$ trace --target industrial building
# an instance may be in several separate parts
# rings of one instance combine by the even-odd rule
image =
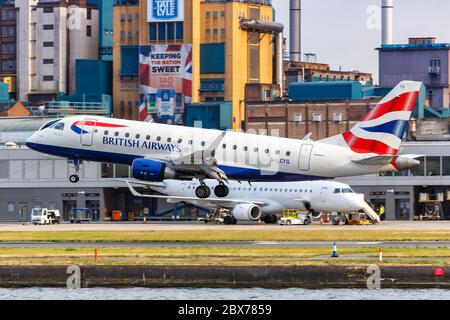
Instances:
[[[234,129],[240,129],[245,115],[244,109],[245,85],[249,83],[274,83],[274,72],[273,61],[276,53],[274,49],[274,33],[280,34],[283,28],[280,24],[273,23],[273,10],[270,1],[216,1],[208,0],[198,1],[186,0],[176,2],[184,14],[182,19],[169,18],[157,21],[147,15],[149,5],[154,1],[120,1],[114,8],[114,115],[121,118],[136,119],[145,121],[159,114],[158,107],[158,89],[175,89],[172,115],[167,116],[176,123],[182,123],[185,104],[192,103],[228,101],[232,103],[232,121]],[[144,74],[139,74],[138,56],[141,49],[141,71],[146,69],[147,63],[178,63],[170,60],[154,62],[144,51],[163,53],[166,49],[173,53],[177,50],[187,50],[188,62],[183,61],[185,68],[183,73],[176,75],[182,79],[183,85],[174,85],[146,83]],[[163,82],[170,78],[167,74],[151,74]],[[181,46],[163,47],[168,44]]]

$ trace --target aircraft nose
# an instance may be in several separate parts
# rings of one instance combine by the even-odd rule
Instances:
[[[37,141],[37,136],[35,132],[34,134],[26,139],[25,143],[28,148],[32,149],[36,149]]]

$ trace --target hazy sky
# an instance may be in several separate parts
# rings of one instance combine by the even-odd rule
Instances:
[[[373,6],[381,7],[381,0],[302,0],[302,52],[317,53],[318,62],[329,63],[335,70],[342,66],[343,70],[359,70],[363,72],[372,72],[378,82],[378,52],[374,50],[381,43],[381,30],[376,28],[377,22],[379,26],[382,22],[372,18],[373,16],[367,12],[373,10]],[[438,42],[450,42],[450,0],[394,0],[394,43],[407,43],[408,37],[425,36],[435,36]],[[289,0],[271,0],[276,10],[277,21],[285,23],[285,37],[289,38]],[[373,27],[368,28],[368,23]]]

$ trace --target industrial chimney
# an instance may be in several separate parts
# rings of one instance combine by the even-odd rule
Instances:
[[[382,45],[386,45],[393,44],[393,13],[394,9],[393,0],[382,0]]]
[[[301,0],[290,0],[290,61],[301,61]]]

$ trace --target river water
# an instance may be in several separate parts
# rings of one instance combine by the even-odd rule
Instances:
[[[296,288],[282,289],[263,289],[259,288],[241,289],[183,288],[163,288],[159,289],[139,288],[116,289],[110,288],[69,289],[61,288],[32,288],[10,289],[0,288],[0,300],[34,300],[38,299],[83,300],[101,299],[110,300],[221,300],[334,300],[430,300],[438,299],[443,300],[450,300],[450,290],[432,289],[383,289],[379,290],[357,289],[328,289],[312,290]]]

